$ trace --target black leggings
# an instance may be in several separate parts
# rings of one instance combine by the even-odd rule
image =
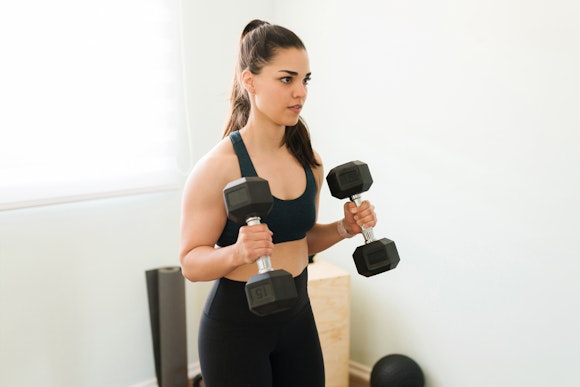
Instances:
[[[202,377],[206,387],[296,387],[300,386],[317,387],[324,387],[325,382],[323,361],[319,338],[307,292],[307,269],[294,279],[298,293],[298,301],[291,310],[268,316],[260,317],[249,311],[245,294],[245,282],[234,281],[223,278],[215,282],[206,302],[200,323],[198,342]]]

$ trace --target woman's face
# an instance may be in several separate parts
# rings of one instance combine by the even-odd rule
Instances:
[[[263,67],[259,75],[251,74],[251,83],[248,89],[253,96],[253,112],[255,116],[265,118],[280,126],[293,126],[298,122],[299,116],[307,97],[307,86],[310,79],[310,69],[308,56],[305,50],[293,48],[279,50],[271,62]]]

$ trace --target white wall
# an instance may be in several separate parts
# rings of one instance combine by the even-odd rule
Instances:
[[[356,158],[369,163],[375,183],[366,197],[374,201],[380,220],[375,234],[396,240],[402,260],[398,269],[369,279],[356,275],[350,254],[363,238],[353,238],[320,255],[352,272],[352,359],[370,366],[386,353],[400,352],[415,358],[425,370],[429,387],[576,385],[575,362],[580,354],[578,283],[580,260],[575,244],[580,230],[580,194],[579,113],[578,5],[571,1],[411,1],[404,2],[300,0],[290,3],[258,0],[245,3],[183,1],[186,84],[194,160],[212,147],[221,135],[238,36],[245,22],[257,16],[293,28],[304,40],[310,53],[313,78],[305,114],[316,146],[327,168]],[[126,386],[154,377],[144,274],[148,268],[177,263],[180,192],[163,193],[4,212],[0,213],[0,386]],[[196,322],[207,284],[188,285],[190,361],[196,361]],[[331,221],[340,216],[340,204],[324,187],[320,221]]]
[[[374,201],[380,220],[375,234],[396,240],[402,260],[397,270],[367,279],[356,274],[349,255],[363,239],[349,240],[323,255],[352,272],[352,359],[370,365],[386,354],[398,352],[411,356],[423,366],[430,387],[579,385],[574,371],[580,355],[580,283],[580,254],[577,241],[580,234],[580,109],[580,53],[578,49],[580,8],[576,1],[504,1],[329,1],[278,3],[277,21],[291,26],[304,38],[310,53],[313,74],[309,104],[303,113],[310,123],[315,143],[328,168],[356,158],[369,163],[375,183],[366,197]],[[330,220],[340,216],[336,201],[325,191],[321,218]]]
[[[154,369],[145,278],[145,270],[178,263],[177,251],[180,192],[172,192],[126,197],[1,212],[0,220],[0,386],[127,386],[153,377]]]

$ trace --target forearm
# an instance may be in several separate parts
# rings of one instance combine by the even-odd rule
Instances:
[[[190,251],[181,258],[181,266],[184,277],[193,282],[204,281],[211,281],[225,276],[236,268],[233,257],[233,245],[221,248],[216,248],[208,246],[200,246]]]
[[[342,222],[342,218],[341,220],[327,224],[316,224],[307,234],[307,238],[309,254],[310,256],[325,250],[344,239],[344,236],[339,235],[338,228],[338,222]]]

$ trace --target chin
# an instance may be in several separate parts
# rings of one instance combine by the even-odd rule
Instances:
[[[291,120],[287,120],[287,122],[283,125],[285,126],[289,126],[291,127],[297,125],[300,120],[298,116],[296,119]]]

